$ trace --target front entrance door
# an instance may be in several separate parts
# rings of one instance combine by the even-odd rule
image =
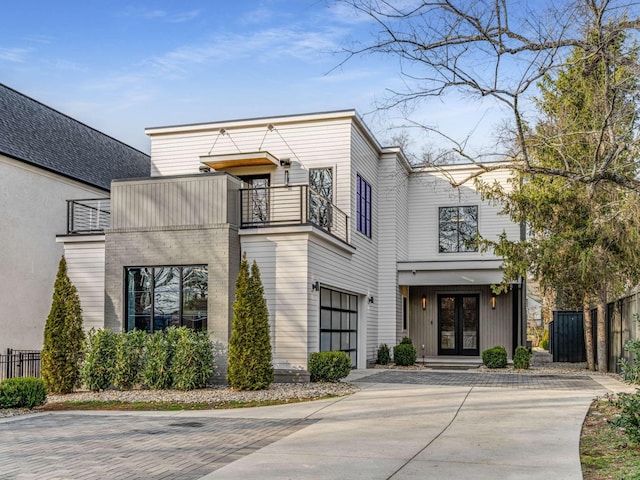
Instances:
[[[438,295],[438,355],[464,355],[475,356],[479,355],[479,296],[463,294],[449,295]]]

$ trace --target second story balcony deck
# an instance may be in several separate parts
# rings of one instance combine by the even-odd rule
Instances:
[[[241,215],[240,228],[268,227],[302,225],[312,225],[326,232],[344,242],[348,244],[348,216],[326,198],[316,192],[307,185],[293,185],[289,186],[278,186],[263,188],[240,189],[241,207]]]
[[[71,235],[82,234],[102,234],[110,225],[110,198],[95,199],[67,200],[67,234]]]

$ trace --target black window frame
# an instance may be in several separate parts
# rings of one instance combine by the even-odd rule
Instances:
[[[183,326],[197,330],[208,331],[208,324],[209,269],[207,264],[196,264],[192,265],[164,265],[142,266],[124,266],[124,319],[123,323],[124,331],[130,331],[137,328],[151,333],[163,330],[171,326]],[[178,269],[179,273],[178,296],[177,300],[178,306],[177,317],[173,319],[172,325],[165,324],[163,328],[157,328],[156,309],[156,285],[158,269]],[[194,325],[190,315],[185,315],[185,269],[204,269],[206,276],[206,300],[205,315],[197,319],[198,324]],[[130,272],[136,270],[147,270],[151,280],[151,284],[148,291],[149,297],[149,314],[140,315],[134,308],[130,313],[130,295],[141,294],[148,290],[130,290]],[[135,322],[137,318],[148,317],[149,328],[138,328]],[[132,312],[134,318],[129,318]]]
[[[372,198],[372,189],[370,184],[357,172],[356,184],[357,182],[356,195],[356,215],[357,231],[370,238],[372,238],[372,212],[371,208]]]
[[[439,207],[438,216],[438,251],[443,254],[454,253],[473,253],[478,251],[477,244],[474,242],[478,235],[479,221],[479,209],[477,205],[461,205],[459,206],[443,206]],[[451,243],[456,247],[450,250],[443,248],[443,226],[449,224],[458,224],[455,230],[456,241]],[[466,220],[461,220],[464,216],[462,212],[464,209],[473,209],[475,212],[474,216],[475,222],[475,227],[471,226],[474,230],[472,235],[461,231],[461,226],[467,222]],[[443,220],[443,211],[457,209],[456,213],[457,223],[447,220]],[[449,233],[454,229],[448,229]]]

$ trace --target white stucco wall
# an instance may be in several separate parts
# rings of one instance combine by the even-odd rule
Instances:
[[[5,157],[0,155],[0,311],[0,352],[5,353],[7,348],[20,349],[42,349],[44,323],[50,309],[54,282],[59,261],[63,253],[63,246],[55,241],[56,234],[66,234],[66,200],[108,196],[105,192]]]

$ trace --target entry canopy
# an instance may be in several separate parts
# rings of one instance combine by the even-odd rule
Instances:
[[[257,152],[235,153],[226,154],[206,155],[200,156],[200,161],[213,169],[219,171],[237,167],[260,166],[280,166],[280,160],[268,152],[264,151]]]

